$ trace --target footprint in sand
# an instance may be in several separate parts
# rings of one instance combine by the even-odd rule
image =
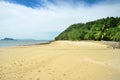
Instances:
[[[63,74],[63,76],[66,76],[66,74]]]
[[[40,78],[35,79],[38,80],[40,80]]]
[[[48,74],[52,75],[52,73],[50,71]]]
[[[38,72],[41,72],[41,70],[38,70]]]

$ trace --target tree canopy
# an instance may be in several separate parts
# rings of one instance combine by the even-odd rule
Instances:
[[[80,23],[74,24],[70,26],[64,31],[55,38],[55,40],[98,40],[113,41],[120,41],[120,17],[109,17],[101,19],[100,19],[93,21],[85,23]]]

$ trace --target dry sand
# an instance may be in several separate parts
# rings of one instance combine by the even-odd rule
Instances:
[[[80,41],[82,42],[63,41],[56,41],[49,44],[42,45],[22,46],[6,48],[1,48],[0,51],[0,80],[120,80],[120,49],[116,49],[106,48],[109,46],[92,42],[88,42]]]

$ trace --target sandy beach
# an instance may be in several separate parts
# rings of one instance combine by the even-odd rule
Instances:
[[[5,48],[0,48],[0,80],[120,80],[120,49],[117,49],[109,48],[109,46],[104,44],[97,43],[93,41],[92,42],[88,41],[54,41],[56,42],[52,42],[49,44],[38,45],[24,46],[20,46]]]

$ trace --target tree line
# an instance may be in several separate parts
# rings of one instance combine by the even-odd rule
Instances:
[[[120,41],[120,17],[106,17],[108,18],[97,19],[99,20],[92,21],[85,23],[80,23],[74,24],[70,26],[64,31],[58,35],[55,39],[56,40],[96,40],[101,41],[99,40],[112,41]]]

